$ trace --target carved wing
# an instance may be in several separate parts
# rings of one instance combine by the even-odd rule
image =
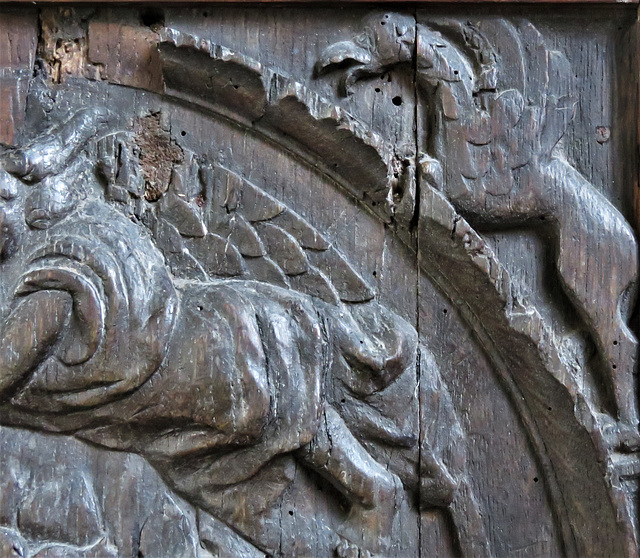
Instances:
[[[568,61],[562,52],[548,49],[540,32],[527,21],[517,26],[501,19],[472,26],[448,21],[438,22],[421,33],[421,51],[432,53],[433,65],[419,70],[420,77],[429,84],[438,86],[438,100],[445,118],[450,120],[439,125],[448,138],[436,146],[436,157],[451,160],[451,148],[468,153],[468,167],[459,166],[457,172],[451,167],[446,174],[447,188],[458,192],[481,191],[491,196],[509,195],[515,187],[514,172],[528,164],[547,163],[574,116],[577,99],[571,79],[573,75]],[[516,71],[498,72],[497,61],[508,56],[514,57],[519,63],[511,65]],[[460,145],[460,138],[464,138],[466,146]]]
[[[169,184],[158,190],[141,167],[133,137],[128,134],[116,134],[103,139],[98,147],[99,167],[108,184],[107,196],[126,205],[134,199],[138,215],[151,231],[156,243],[164,254],[175,276],[189,279],[234,278],[260,281],[299,291],[332,304],[363,302],[374,298],[374,291],[325,237],[306,220],[276,199],[245,179],[218,164],[200,160],[184,151],[182,162],[171,165]]]
[[[633,231],[618,210],[572,166],[559,143],[574,117],[576,101],[571,68],[564,54],[547,46],[541,34],[528,21],[482,20],[476,24],[443,18],[417,24],[413,48],[415,77],[428,119],[429,138],[419,168],[424,183],[443,192],[460,215],[475,227],[499,228],[520,225],[535,227],[544,222],[557,242],[556,266],[560,284],[586,325],[598,350],[600,374],[605,377],[607,397],[613,400],[612,413],[633,432],[638,446],[638,412],[631,385],[638,343],[626,323],[633,306],[637,276],[637,245]],[[321,56],[319,71],[346,70],[345,84],[404,63],[399,53],[393,64],[386,54],[402,42],[395,19],[375,16],[365,28],[369,41],[355,40],[360,48],[367,50],[366,65],[350,54],[354,47],[332,45]],[[604,244],[610,246],[606,265],[590,247]],[[593,283],[584,281],[584,269],[590,269]],[[610,269],[620,270],[612,276]]]

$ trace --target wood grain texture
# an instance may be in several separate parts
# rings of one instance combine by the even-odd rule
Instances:
[[[30,77],[33,71],[37,42],[37,12],[32,8],[28,8],[18,11],[6,11],[0,20],[0,143],[13,144],[16,129],[20,128],[23,121],[27,91]]]
[[[632,228],[638,161],[638,88],[634,6],[552,9],[497,5],[382,8],[344,3],[319,6],[39,6],[37,48],[20,57],[27,86],[10,146],[0,148],[0,556],[112,556],[417,558],[421,556],[637,556],[640,466],[634,321],[637,244]]]

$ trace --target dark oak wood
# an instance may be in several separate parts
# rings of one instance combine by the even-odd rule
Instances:
[[[369,6],[344,3],[339,6],[107,6],[0,6],[0,556],[362,557],[479,556],[637,556],[640,468],[637,368],[637,227],[639,90],[635,6],[553,7],[510,5]]]

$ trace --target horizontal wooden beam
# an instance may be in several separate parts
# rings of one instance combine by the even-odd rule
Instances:
[[[332,5],[365,4],[380,4],[393,5],[403,4],[407,5],[426,4],[545,4],[553,5],[558,4],[638,4],[640,0],[335,0],[331,1],[319,0],[217,0],[213,2],[209,0],[156,0],[152,1],[122,0],[103,0],[97,3],[91,0],[39,0],[35,2],[31,0],[3,0],[0,4],[27,4],[31,5],[46,4],[99,4],[122,5],[158,4],[169,5],[210,4],[234,4],[257,5],[262,4],[279,5],[293,5],[291,4],[322,6]]]

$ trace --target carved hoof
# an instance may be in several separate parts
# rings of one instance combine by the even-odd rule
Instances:
[[[618,449],[628,452],[635,452],[640,450],[640,433],[636,427],[623,423],[618,423],[617,446]]]
[[[353,504],[346,520],[341,527],[339,535],[343,541],[345,549],[351,548],[356,549],[359,554],[345,554],[344,556],[354,556],[360,558],[368,557],[385,556],[388,551],[388,546],[392,541],[393,526],[396,515],[403,505],[404,488],[401,481],[396,475],[389,473],[389,482],[375,488],[373,492],[372,505]]]
[[[640,450],[640,432],[637,425],[630,424],[620,421],[616,422],[607,415],[599,414],[597,420],[599,424],[599,429],[602,434],[606,444],[611,449],[626,452],[635,452]]]
[[[447,471],[443,471],[439,474],[432,477],[422,477],[420,480],[420,505],[421,509],[438,508],[445,508],[449,506],[455,497],[458,488],[458,484],[452,476]]]
[[[436,159],[426,154],[423,154],[418,161],[418,169],[421,179],[436,189],[440,190],[443,183],[443,173],[442,164]]]

